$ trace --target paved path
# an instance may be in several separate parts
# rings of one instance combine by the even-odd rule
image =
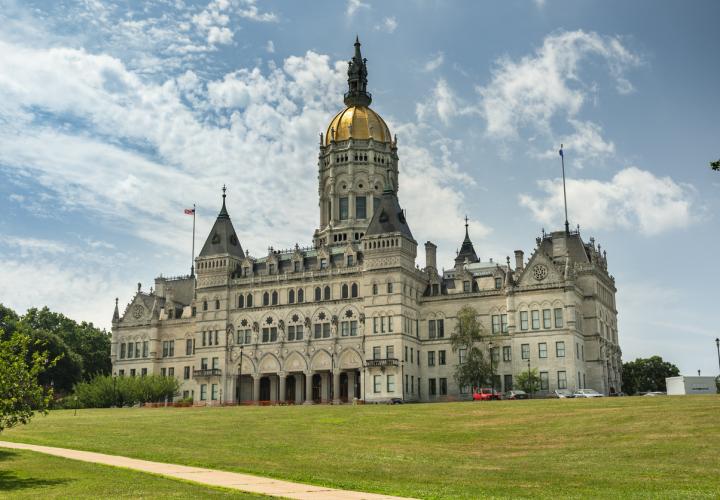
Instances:
[[[267,478],[245,474],[142,460],[119,456],[76,450],[19,443],[0,441],[0,447],[33,451],[76,460],[119,467],[162,475],[208,485],[280,497],[304,500],[379,500],[402,499],[399,497],[335,489]]]

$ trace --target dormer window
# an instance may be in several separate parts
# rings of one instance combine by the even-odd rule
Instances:
[[[499,278],[495,278],[495,289],[498,290],[502,288],[502,279],[498,277]]]
[[[243,270],[243,276],[245,277],[249,276],[250,269],[248,268],[250,267],[244,267]]]
[[[320,269],[323,270],[327,268],[327,259],[325,258],[321,258],[320,261]]]
[[[268,267],[268,273],[270,274],[274,274],[275,272],[275,265],[273,264],[269,264]]]
[[[349,267],[354,265],[354,256],[352,255],[347,255],[347,266],[349,266]]]
[[[301,268],[300,267],[300,261],[295,261],[294,264],[294,272],[300,272]]]
[[[469,293],[471,290],[471,285],[470,281],[463,281],[463,290],[465,293]]]

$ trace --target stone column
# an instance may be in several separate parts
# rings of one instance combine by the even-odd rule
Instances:
[[[254,404],[259,404],[260,392],[260,382],[261,376],[258,374],[254,374],[253,377],[253,387],[252,400],[256,403]]]
[[[278,399],[280,403],[286,402],[286,375],[283,371],[278,373],[279,381],[279,397]]]
[[[341,404],[340,395],[340,374],[341,374],[340,370],[336,370],[336,371],[332,373],[333,395],[332,404]]]
[[[308,405],[313,404],[312,395],[312,378],[313,374],[311,370],[304,372],[305,380],[305,399],[304,404]]]
[[[295,391],[294,400],[296,404],[303,402],[302,394],[303,382],[301,374],[296,373],[294,376],[295,378]]]
[[[363,367],[360,371],[360,399],[364,401],[366,397],[365,393],[366,373],[365,374],[366,369]]]
[[[348,402],[352,403],[353,399],[355,396],[355,386],[356,372],[353,370],[347,373],[348,377]]]

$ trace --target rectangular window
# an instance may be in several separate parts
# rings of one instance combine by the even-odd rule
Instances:
[[[540,379],[540,389],[545,391],[549,390],[549,381],[548,372],[541,372],[539,373]]]
[[[438,319],[437,321],[436,319],[437,327],[437,338],[444,338],[444,320],[442,319]]]
[[[428,351],[428,366],[435,366],[435,352],[433,351]]]
[[[375,375],[373,379],[374,393],[380,393],[381,391],[382,380],[381,379],[381,375]]]
[[[408,361],[409,355],[409,348],[410,347],[406,346],[404,348],[404,356],[403,360],[406,362]]]
[[[471,290],[471,286],[470,281],[463,281],[463,290],[465,293],[469,293]]]
[[[190,379],[190,368],[189,366],[185,366],[183,372],[183,379],[186,380]]]
[[[520,329],[524,331],[528,330],[528,325],[529,327],[528,320],[528,312],[526,311],[521,311],[520,314]]]
[[[330,323],[323,323],[322,328],[323,326],[323,338],[329,338],[331,333]]]
[[[206,346],[206,336],[207,332],[203,331],[202,334],[202,346]]]
[[[205,401],[207,398],[207,385],[205,384],[201,384],[200,389],[200,400]]]
[[[492,315],[491,320],[492,330],[491,330],[493,334],[501,333],[500,332],[500,316],[498,315]]]
[[[163,377],[167,376],[166,375],[166,368],[164,367],[160,369],[160,375]]]
[[[270,336],[270,329],[268,328],[263,328],[262,331],[262,342],[265,343],[269,342]]]
[[[499,290],[500,289],[502,288],[502,279],[500,278],[495,278],[495,289]]]
[[[122,370],[119,370],[118,374],[120,377],[124,376],[124,372],[125,374],[124,370],[120,369]]]
[[[429,385],[428,387],[430,396],[434,396],[437,394],[436,383],[436,379],[433,378],[428,380]]]
[[[580,348],[579,343],[576,343],[576,358],[579,359],[580,359]]]
[[[555,308],[554,311],[554,316],[555,328],[563,328],[564,321],[563,320],[563,309],[561,308]]]
[[[543,328],[548,329],[552,327],[551,316],[552,311],[549,309],[545,309],[541,312],[543,312]]]
[[[439,378],[439,394],[442,395],[447,395],[447,378]]]
[[[567,379],[566,372],[564,371],[558,371],[557,374],[557,383],[558,389],[567,389]]]
[[[386,358],[391,359],[395,357],[394,354],[394,346],[390,345],[388,346],[386,346]]]
[[[347,266],[349,267],[354,265],[354,256],[352,255],[347,255]]]
[[[168,370],[168,376],[173,377],[174,377],[174,367],[170,367]]]
[[[128,346],[127,351],[127,358],[132,358],[134,357],[133,353],[134,347],[134,343],[130,342],[126,345]]]
[[[277,340],[277,327],[271,327],[270,330],[270,341],[272,342],[276,342]]]
[[[373,359],[381,359],[381,347],[379,346],[374,346],[373,349]]]
[[[526,360],[530,358],[530,348],[529,344],[522,344],[521,347],[521,359]]]
[[[215,370],[219,369],[219,358],[217,357],[213,357],[212,360],[212,369]]]
[[[349,211],[348,198],[346,197],[342,197],[340,198],[339,199],[339,216],[340,220],[345,220],[349,219]]]
[[[143,341],[142,344],[142,356],[145,358],[147,358],[149,354],[149,341]]]
[[[490,354],[492,362],[497,366],[500,360],[500,349],[497,347],[495,347],[490,350]]]
[[[388,332],[393,332],[393,318],[394,317],[390,316],[388,318]]]
[[[540,327],[540,321],[539,310],[533,310],[532,312],[531,310],[532,324],[532,329],[539,329]]]
[[[503,361],[509,362],[510,360],[511,362],[511,346],[503,346]]]
[[[434,320],[428,320],[428,325],[429,339],[435,339],[437,335],[436,332],[436,324]]]
[[[212,384],[211,389],[211,399],[213,400],[217,400],[218,398],[218,384]]]
[[[141,377],[145,377],[147,374],[147,368],[142,368],[141,371]]]
[[[357,336],[357,321],[351,321],[350,324],[350,336]]]
[[[367,219],[366,202],[366,196],[357,196],[355,199],[355,219]]]
[[[136,370],[134,369],[130,369],[130,375],[131,377],[135,377],[136,374]]]
[[[192,355],[192,339],[186,339],[186,355]],[[240,338],[239,335],[238,338]]]
[[[314,338],[317,339],[321,338],[322,336],[322,325],[318,323],[317,322],[314,326]]]
[[[136,342],[135,345],[135,349],[136,357],[140,357],[141,355],[141,342]]]
[[[343,322],[341,322],[341,336],[345,337],[349,336],[349,322],[345,321]]]
[[[445,365],[446,363],[446,351],[444,350],[439,350],[438,353],[438,364],[441,365]]]
[[[327,259],[325,258],[321,258],[320,261],[320,269],[322,270],[327,269]]]
[[[411,346],[410,351],[410,363],[412,364],[414,361],[414,350]]]
[[[581,359],[584,360],[584,345],[582,345],[580,346],[581,350]]]
[[[303,326],[301,325],[297,325],[296,328],[296,340],[303,340],[304,332]]]
[[[459,356],[459,364],[463,364],[465,360],[467,350],[465,349],[467,348],[460,348],[458,352]]]
[[[294,341],[295,339],[295,327],[294,325],[290,325],[287,327],[287,331],[288,341]]]
[[[538,346],[538,354],[539,358],[547,358],[547,344],[545,343],[539,343]]]
[[[504,389],[505,391],[509,391],[513,389],[513,382],[512,375],[504,375]]]
[[[377,317],[373,317],[373,333],[378,333],[378,319]]]
[[[126,355],[126,345],[125,343],[121,343],[120,346],[120,359],[124,359]]]
[[[301,262],[299,261],[295,261],[294,260],[293,265],[294,272],[300,272],[301,268]]]
[[[207,370],[208,368],[207,361],[208,363],[208,358],[201,358],[201,369],[203,370]]]
[[[501,328],[501,332],[504,334],[508,333],[508,321],[507,314],[501,314],[500,316]]]
[[[565,342],[563,341],[560,341],[556,342],[556,357],[565,357]]]
[[[387,376],[387,393],[391,393],[395,391],[395,375],[389,374]]]

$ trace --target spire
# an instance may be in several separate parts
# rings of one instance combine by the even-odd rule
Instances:
[[[115,307],[113,316],[112,321],[115,322],[119,321],[120,317],[119,318],[118,300],[120,299],[116,298],[115,301]]]
[[[227,211],[225,202],[226,198],[226,187],[227,186],[223,185],[222,190],[222,207],[218,216],[218,218],[224,218],[229,219],[229,215]]]
[[[470,263],[474,263],[479,261],[475,251],[472,243],[469,237],[469,233],[468,229],[469,225],[469,220],[467,216],[465,218],[465,236],[463,242],[455,260],[456,266],[464,263],[466,259]]]
[[[367,90],[367,74],[366,59],[362,58],[360,47],[359,37],[356,36],[354,57],[349,61],[348,72],[348,91],[344,96],[344,102],[348,107],[353,106],[369,106],[372,100],[372,96]]]
[[[222,206],[220,211],[207,239],[200,252],[199,257],[215,255],[229,255],[243,259],[244,255],[241,245],[238,239],[226,208],[226,194],[227,188],[223,184],[222,191]]]
[[[388,176],[384,190],[379,205],[375,211],[366,231],[365,236],[371,236],[385,234],[399,233],[414,242],[415,241],[406,220],[404,211],[400,206],[394,189],[390,180],[390,173],[388,170]]]

